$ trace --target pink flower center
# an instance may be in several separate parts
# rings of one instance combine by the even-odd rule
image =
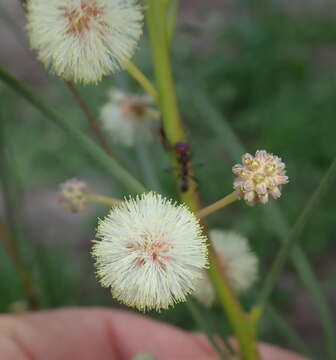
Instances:
[[[134,244],[128,244],[127,248],[133,251],[136,251],[138,256],[137,255],[136,264],[139,265],[145,265],[149,260],[159,265],[163,268],[165,267],[165,262],[170,260],[172,258],[168,254],[170,250],[174,247],[168,242],[163,240],[159,241],[150,241],[149,236],[147,235],[141,235],[141,242]]]
[[[95,1],[82,1],[80,8],[76,9],[69,9],[65,7],[60,7],[60,9],[63,13],[67,20],[68,20],[69,24],[67,32],[71,34],[80,35],[85,31],[89,30],[90,22],[95,19],[99,19],[100,16],[104,14],[104,9],[98,6]],[[106,25],[103,20],[98,20],[98,23],[102,25]]]

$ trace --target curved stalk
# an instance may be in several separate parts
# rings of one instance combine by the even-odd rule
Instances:
[[[294,245],[300,238],[305,227],[305,226],[311,217],[317,205],[333,183],[336,176],[336,158],[335,158],[319,185],[311,197],[307,205],[302,212],[288,236],[284,242],[276,257],[271,269],[259,294],[257,301],[257,306],[262,310],[264,309],[275,286],[288,257],[288,256]]]
[[[119,204],[123,202],[122,200],[110,198],[110,197],[103,196],[90,193],[86,193],[85,195],[85,199],[90,202],[102,204],[110,206],[114,206]]]
[[[128,60],[124,64],[125,70],[130,74],[157,103],[159,102],[159,94],[155,87],[154,87],[150,81],[138,68],[135,64]]]
[[[202,218],[207,216],[225,207],[238,200],[239,200],[239,198],[238,193],[235,191],[233,192],[222,199],[198,211],[196,214],[199,218]]]
[[[293,246],[290,256],[293,267],[295,268],[313,301],[315,307],[320,316],[322,326],[329,359],[336,359],[336,344],[334,340],[336,337],[335,325],[333,319],[333,313],[319,282],[306,255],[298,245]],[[235,161],[239,161],[241,155],[247,151],[233,131],[228,122],[218,111],[213,105],[206,92],[202,90],[202,85],[193,78],[191,74],[184,73],[183,81],[189,84],[193,91],[193,102],[187,105],[193,106],[200,116],[207,119],[206,123],[226,146],[226,150]],[[272,202],[268,206],[263,208],[265,220],[272,224],[275,233],[281,241],[285,241],[290,231],[290,227],[288,222],[276,203]],[[190,100],[186,97],[185,101]]]
[[[87,118],[90,125],[97,138],[101,144],[106,153],[111,157],[114,157],[107,140],[104,135],[99,126],[98,122],[91,109],[87,104],[74,84],[68,81],[65,81],[66,84],[76,100],[83,112]]]

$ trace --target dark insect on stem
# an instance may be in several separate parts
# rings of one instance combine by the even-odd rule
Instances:
[[[190,180],[193,179],[195,183],[197,181],[191,174],[191,145],[187,142],[177,142],[173,147],[169,142],[165,134],[164,128],[161,125],[160,132],[160,140],[163,146],[166,151],[174,151],[177,156],[177,161],[179,166],[177,170],[181,172],[179,173],[180,183],[180,192],[188,192],[190,185]]]
[[[190,180],[192,177],[190,173],[191,167],[191,153],[190,155],[191,149],[190,144],[186,142],[179,142],[174,145],[174,150],[177,154],[177,162],[179,163],[180,167],[180,180],[181,178],[180,187],[180,191],[182,192],[186,192],[189,190],[190,184]]]

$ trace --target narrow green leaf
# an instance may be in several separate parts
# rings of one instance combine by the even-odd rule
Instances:
[[[277,311],[273,306],[269,305],[266,311],[266,314],[270,319],[274,327],[278,329],[281,334],[288,342],[293,348],[295,350],[304,355],[310,359],[314,357],[311,351],[304,341],[297,333],[288,323],[284,317],[279,313]]]
[[[202,85],[187,73],[187,77],[183,78],[184,82],[188,83],[192,91],[192,96],[187,99],[183,99],[188,107],[188,104],[201,118],[206,119],[205,123],[218,137],[225,146],[226,151],[235,161],[239,160],[242,154],[247,152],[225,118],[216,109],[209,98],[206,92],[202,90]],[[302,281],[306,287],[320,316],[325,338],[326,346],[329,359],[336,359],[336,338],[335,325],[332,312],[325,296],[306,256],[298,245],[294,245],[291,251],[290,256],[292,264],[296,269]],[[268,222],[273,225],[274,231],[281,241],[285,242],[290,230],[289,224],[276,203],[272,202],[263,210]]]
[[[65,131],[68,136],[72,138],[83,151],[84,151],[95,161],[131,192],[138,193],[145,191],[145,187],[115,160],[108,156],[98,145],[85,135],[75,126],[71,122],[66,120],[62,115],[52,107],[41,97],[37,93],[4,69],[0,68],[0,79],[12,88],[35,107],[44,115],[58,126]]]
[[[266,306],[272,291],[276,285],[276,284],[290,252],[295,243],[298,242],[306,225],[310,219],[316,207],[326,193],[330,188],[336,176],[336,158],[335,158],[319,185],[311,197],[307,205],[302,212],[296,222],[291,231],[285,240],[274,261],[257,299],[257,303],[262,309]]]

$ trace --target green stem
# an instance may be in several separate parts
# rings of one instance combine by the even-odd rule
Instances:
[[[239,196],[237,192],[235,191],[234,191],[220,200],[198,211],[196,214],[199,218],[202,218],[207,216],[225,207],[238,200],[239,200]]]
[[[126,61],[124,64],[125,69],[142,87],[158,104],[159,100],[159,96],[158,92],[151,82],[150,81],[139,69],[135,64],[130,61]]]
[[[175,34],[177,21],[177,16],[179,4],[179,0],[171,0],[168,6],[167,23],[167,34],[168,44],[172,44],[173,39]]]
[[[85,195],[85,199],[90,202],[102,204],[110,206],[114,206],[122,203],[122,200],[110,198],[110,197],[103,196],[90,193],[86,193]]]
[[[70,121],[66,121],[64,117],[46,102],[35,92],[4,69],[0,68],[0,79],[15,90],[19,94],[25,98],[29,102],[33,105],[44,115],[62,129],[94,160],[130,191],[134,193],[140,193],[146,190],[144,186],[126,170],[114,159],[110,157],[96,144],[73,125]]]
[[[166,23],[165,25],[166,13],[166,7],[162,5],[159,1],[151,0],[146,0],[147,8],[147,20],[152,48],[155,70],[155,74],[160,95],[160,105],[165,122],[165,131],[168,139],[174,138],[177,141],[181,141],[185,140],[184,130],[181,122],[177,104],[176,91],[175,91],[171,64],[167,44]]]
[[[160,106],[163,118],[163,125],[167,139],[172,144],[186,140],[186,137],[177,104],[177,100],[168,48],[167,29],[167,7],[157,0],[146,0],[146,15],[154,63],[156,79],[160,96]],[[226,279],[223,279],[215,255],[210,243],[209,249],[210,267],[209,274],[217,290],[222,306],[228,317],[240,344],[240,352],[244,360],[254,360],[259,358],[257,352],[255,344],[254,332],[246,318],[242,309],[234,294],[231,290]],[[181,200],[187,204],[195,212],[200,208],[200,200],[195,186],[190,186],[189,190],[185,192],[180,192]],[[174,168],[178,167],[177,154],[171,152],[172,163]],[[176,181],[179,179],[175,171]]]
[[[65,81],[65,83],[74,97],[87,119],[92,129],[103,148],[104,150],[109,156],[113,158],[114,156],[107,140],[104,134],[100,128],[98,121],[93,112],[84,99],[81,95],[79,91],[74,84],[68,81]]]
[[[257,305],[262,310],[264,309],[275,286],[288,257],[288,256],[294,245],[299,240],[306,225],[310,219],[317,205],[333,183],[336,173],[336,158],[335,158],[319,185],[311,197],[307,205],[302,212],[278,253],[270,271],[259,294],[257,301]]]
[[[236,299],[233,292],[227,284],[227,281],[223,282],[223,274],[219,271],[219,267],[214,249],[210,245],[209,252],[209,276],[215,286],[218,297],[220,301],[238,340],[240,345],[240,351],[242,358],[247,360],[251,359],[259,359],[255,344],[256,339],[255,338],[254,329],[252,329],[246,317],[240,304]]]

